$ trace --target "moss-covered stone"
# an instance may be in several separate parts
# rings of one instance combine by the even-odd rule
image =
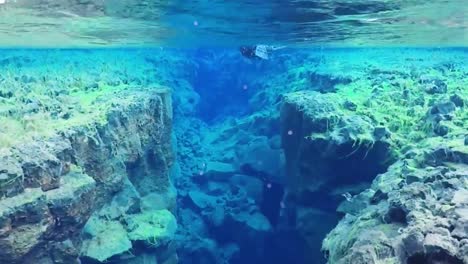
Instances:
[[[125,221],[129,239],[133,242],[142,242],[147,246],[156,248],[165,245],[173,240],[177,227],[177,222],[173,214],[167,210],[157,210],[153,211],[149,211],[134,215],[126,215]]]
[[[107,260],[114,256],[117,256],[126,252],[132,249],[132,244],[123,225],[117,221],[95,221],[91,220],[84,229],[85,234],[91,235],[93,238],[84,240],[81,252],[81,256],[102,262]]]

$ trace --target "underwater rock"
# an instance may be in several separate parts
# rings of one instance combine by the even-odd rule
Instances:
[[[324,214],[337,208],[345,216],[322,243],[322,249],[328,256],[328,263],[338,264],[349,263],[426,263],[430,260],[445,260],[449,263],[462,263],[464,247],[458,242],[466,237],[465,222],[460,219],[460,211],[467,206],[462,197],[466,189],[467,151],[463,143],[463,132],[450,120],[456,120],[457,107],[453,101],[435,101],[427,115],[444,138],[427,136],[407,152],[404,159],[396,160],[394,139],[401,136],[396,132],[390,132],[385,123],[378,123],[364,115],[358,116],[346,110],[343,98],[333,94],[321,94],[314,92],[296,92],[285,95],[281,111],[283,147],[285,151],[288,180],[287,201],[292,201],[296,208],[296,228],[308,243],[307,247],[312,252],[317,243],[316,225],[312,224],[325,218],[309,212],[322,209]],[[357,181],[372,182],[371,188],[356,195],[344,193],[346,200],[340,203],[327,193],[329,189],[343,187]],[[327,208],[321,203],[325,198],[331,206]],[[358,171],[361,166],[367,171]]]
[[[105,214],[106,206],[100,212],[93,215],[87,223],[83,231],[83,246],[81,255],[86,259],[92,259],[100,261],[115,260],[123,258],[129,252],[141,250],[142,247],[157,250],[156,257],[162,261],[173,257],[176,253],[172,242],[174,238],[177,227],[177,223],[173,214],[166,209],[158,210],[149,210],[136,213],[123,213],[119,219],[112,220]],[[115,232],[115,240],[104,238],[108,235],[112,236]],[[105,254],[98,255],[100,251],[105,252]]]
[[[0,153],[0,193],[7,197],[0,200],[0,262],[13,264],[28,263],[34,259],[45,262],[76,261],[77,252],[81,252],[84,259],[93,259],[102,261],[132,249],[133,245],[127,237],[128,232],[118,220],[123,215],[133,215],[141,210],[141,197],[151,193],[163,194],[172,187],[169,178],[173,157],[171,141],[172,113],[169,90],[154,89],[150,91],[131,90],[106,99],[114,101],[102,114],[103,120],[92,120],[85,126],[64,127],[54,135],[24,143],[16,144]],[[99,224],[92,237],[88,231],[84,237],[80,237],[83,228],[93,213]],[[87,240],[81,248],[81,239]],[[106,250],[99,252],[99,245]],[[67,240],[73,243],[60,244]],[[169,201],[166,205],[171,206]]]
[[[88,258],[102,262],[109,260],[111,257],[120,255],[132,249],[132,245],[130,240],[127,235],[127,232],[122,224],[117,221],[101,221],[91,218],[83,230],[85,237],[90,235],[91,239],[84,239],[81,251],[81,257]]]
[[[227,175],[210,181],[205,181],[199,185],[199,190],[189,190],[187,197],[183,198],[183,207],[188,207],[193,209],[178,211],[181,219],[181,225],[198,236],[205,236],[212,232],[216,232],[216,238],[222,241],[232,243],[237,250],[219,251],[220,244],[217,248],[206,247],[211,243],[206,244],[200,240],[183,242],[180,246],[187,255],[196,245],[188,246],[195,243],[201,252],[194,253],[197,257],[197,263],[219,263],[223,260],[239,258],[239,251],[246,257],[251,253],[260,258],[260,251],[266,250],[263,246],[272,229],[268,220],[260,211],[260,204],[263,198],[264,182],[257,178],[245,175]],[[188,235],[185,239],[190,239]]]
[[[446,125],[440,124],[439,124],[434,128],[434,132],[436,135],[443,136],[447,135],[449,133],[449,129]]]
[[[263,187],[264,183],[259,179],[254,177],[249,176],[240,174],[235,174],[237,175],[233,175],[230,179],[230,183],[233,185],[238,186],[242,189],[246,191],[247,196],[251,198],[258,203],[262,202],[263,192]]]
[[[300,194],[301,190],[312,191],[332,182],[336,184],[343,184],[366,180],[370,181],[379,173],[384,171],[389,163],[381,163],[382,160],[391,160],[393,155],[388,142],[388,130],[383,127],[376,126],[370,119],[354,115],[346,115],[341,108],[341,98],[333,94],[322,94],[315,92],[298,92],[285,95],[284,102],[281,112],[283,146],[286,157],[286,171],[291,180],[289,187],[292,193]],[[339,168],[347,167],[350,162],[357,164],[351,167],[357,171],[340,171]],[[358,171],[360,161],[367,171]],[[359,175],[359,178],[352,179],[349,175]],[[376,165],[370,167],[366,164]]]
[[[450,115],[451,114],[456,110],[456,106],[453,102],[449,101],[445,101],[447,102],[441,102],[437,103],[431,108],[430,113],[430,114],[434,115],[438,114],[444,116]]]
[[[94,198],[95,182],[92,178],[86,175],[72,172],[62,178],[60,188],[45,192],[38,188],[27,189],[22,193],[13,197],[0,201],[0,230],[3,235],[0,239],[0,260],[12,263],[21,263],[22,259],[34,249],[36,251],[39,249],[43,251],[47,250],[47,243],[54,241],[61,241],[69,237],[76,237],[94,209],[92,202]]]
[[[340,204],[336,210],[338,212],[342,212],[340,213],[355,215],[368,206],[370,202],[369,197],[375,198],[374,197],[376,196],[371,196],[375,193],[371,192],[363,192],[359,194],[354,196],[348,200],[345,200],[341,203]]]
[[[69,162],[71,161],[72,153],[70,143],[68,140],[61,139],[57,137],[55,137],[46,142],[35,142],[26,145],[22,144],[15,147],[15,151],[21,158],[20,162],[24,175],[26,175],[23,183],[25,187],[35,188],[40,187],[44,192],[53,189],[58,188],[60,176],[68,173],[69,167]]]
[[[321,245],[320,241],[339,219],[335,211],[339,206],[340,200],[347,193],[334,194],[329,190],[344,188],[357,182],[361,183],[365,182],[370,183],[379,173],[383,173],[394,159],[394,154],[390,144],[392,139],[389,130],[365,116],[360,116],[345,109],[344,104],[345,99],[336,94],[330,93],[322,94],[311,90],[286,94],[281,110],[282,133],[282,145],[285,151],[286,163],[286,173],[288,180],[286,199],[294,204],[298,221],[297,230],[306,241],[310,241],[307,246],[309,252],[319,252]],[[351,199],[352,202],[343,202],[340,208],[343,212],[358,213],[364,209],[370,202],[371,196],[364,199]],[[329,223],[317,232],[313,223],[321,223],[326,216]],[[312,253],[308,258],[317,260],[322,257],[316,253]],[[329,202],[323,204],[324,199]]]
[[[174,111],[176,115],[187,116],[193,114],[197,112],[200,101],[200,95],[192,89],[191,85],[187,81],[183,80],[178,80],[177,91],[174,95],[174,104],[175,106]]]
[[[378,140],[386,139],[386,138],[390,137],[391,134],[389,130],[385,127],[381,126],[378,126],[374,128],[374,130],[373,134],[375,139]]]
[[[460,95],[456,94],[454,94],[450,96],[450,101],[456,105],[454,106],[460,107],[464,107],[465,103],[463,99]]]
[[[342,76],[335,76],[327,74],[323,74],[315,73],[315,72],[310,75],[310,81],[315,89],[313,90],[316,90],[322,93],[334,92],[336,89],[335,85],[342,84],[348,84],[352,82],[352,79],[348,77]]]
[[[358,106],[354,103],[350,101],[346,100],[343,105],[344,108],[351,111],[356,111],[357,107]]]
[[[429,122],[433,128],[434,133],[439,136],[446,136],[449,132],[449,127],[441,121],[451,121],[454,117],[454,113],[456,110],[456,106],[453,102],[449,101],[443,101],[437,103],[433,105],[427,115],[427,122]]]
[[[193,262],[190,263],[205,264],[214,264],[223,263],[223,258],[220,254],[220,250],[221,246],[219,245],[213,240],[205,238],[201,238],[195,241],[189,240],[190,241],[185,241],[179,245],[179,250],[182,252],[181,257],[183,259],[189,259]]]
[[[88,84],[85,88],[85,90],[94,90],[99,88],[99,84],[96,82],[92,82],[94,83]]]
[[[258,212],[253,213],[242,211],[235,214],[230,214],[226,216],[226,221],[222,227],[224,230],[225,235],[240,246],[240,251],[248,256],[252,259],[262,259],[263,250],[268,250],[263,246],[272,230],[272,228],[268,220],[265,216]]]
[[[129,239],[134,243],[137,242],[142,242],[147,246],[157,248],[169,244],[173,239],[177,227],[177,223],[174,215],[167,210],[154,210],[132,215],[132,214],[126,216],[125,221]]]
[[[220,181],[227,181],[230,175],[231,175],[236,171],[233,165],[228,163],[218,162],[211,161],[206,163],[205,166],[204,170],[205,170],[202,174],[194,177],[198,177],[211,180]]]
[[[125,259],[119,262],[114,262],[117,264],[158,264],[157,256],[154,254],[144,253],[140,253],[142,254],[138,254],[138,255],[128,259]]]
[[[212,209],[217,205],[217,197],[208,195],[202,192],[198,191],[189,191],[189,196],[191,200],[197,209],[202,211],[209,208]]]
[[[0,196],[5,197],[11,197],[16,195],[20,193],[24,190],[24,186],[22,182],[24,177],[23,171],[20,164],[17,159],[14,158],[12,152],[5,149],[5,150],[0,151],[0,162],[1,166],[0,171]]]
[[[122,189],[114,195],[110,203],[105,204],[100,211],[106,218],[114,220],[120,217],[125,214],[130,214],[139,212],[141,209],[141,198],[139,194],[131,183],[128,179],[124,179]]]
[[[80,262],[78,258],[79,257],[79,253],[78,251],[73,244],[74,243],[70,240],[64,240],[66,241],[56,243],[52,245],[51,254],[51,258],[52,256],[53,263],[60,264],[80,264]]]
[[[175,188],[173,187],[169,187],[165,192],[155,193],[151,193],[143,197],[141,197],[141,210],[144,211],[156,210],[167,209],[171,211],[174,211],[176,207],[176,201],[177,193]]]
[[[250,141],[246,144],[240,144],[235,148],[236,156],[236,163],[240,167],[245,164],[248,164],[254,168],[255,170],[263,172],[270,177],[269,181],[280,182],[283,174],[282,169],[285,163],[283,151],[279,149],[275,149],[271,148],[270,143],[267,137],[255,137]]]
[[[419,80],[419,83],[423,85],[426,92],[426,93],[431,94],[437,94],[446,93],[447,91],[447,84],[442,80],[434,77],[426,76],[421,76]]]
[[[374,256],[365,263],[381,263],[385,261],[395,263],[434,263],[438,261],[445,263],[464,263],[463,249],[459,240],[466,236],[466,221],[468,214],[464,212],[468,206],[466,178],[467,172],[466,162],[462,160],[454,161],[450,168],[439,164],[437,168],[431,167],[432,161],[429,157],[437,152],[437,145],[432,144],[427,145],[421,145],[429,148],[430,156],[422,152],[413,156],[413,160],[400,161],[391,166],[388,171],[375,179],[371,189],[376,192],[385,193],[389,198],[379,200],[371,199],[373,205],[365,208],[352,216],[348,214],[328,236],[323,243],[322,249],[329,254],[329,263],[358,263],[350,261],[358,257],[355,252],[361,252],[363,245],[370,251],[364,254],[368,257]],[[387,254],[382,254],[382,244],[376,237],[366,240],[363,236],[380,231],[386,238],[392,238],[392,243],[384,243]],[[408,167],[409,163],[415,167]]]
[[[0,203],[0,221],[1,225],[0,228],[2,236],[0,239],[0,261],[6,263],[21,263],[24,256],[31,252],[34,248],[45,243],[42,239],[48,229],[54,226],[53,219],[48,209],[44,193],[40,189],[36,188],[10,198],[3,199]]]
[[[456,256],[459,247],[459,243],[456,239],[449,236],[445,236],[440,234],[434,233],[430,233],[426,235],[426,236],[423,243],[424,243],[424,247],[427,253],[428,252],[436,252],[441,251],[446,252],[451,256]]]

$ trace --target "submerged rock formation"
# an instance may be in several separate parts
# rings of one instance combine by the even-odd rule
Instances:
[[[172,110],[170,92],[164,89],[138,89],[130,91],[122,91],[107,98],[100,98],[110,102],[101,115],[104,119],[90,119],[88,125],[67,127],[50,135],[0,150],[0,193],[3,197],[0,201],[0,263],[60,263],[67,264],[92,261],[119,263],[131,263],[135,252],[145,252],[141,257],[157,259],[161,263],[177,263],[177,256],[171,243],[177,224],[170,210],[175,210],[175,193],[170,180],[170,170],[174,160],[171,142]]]
[[[362,50],[350,52],[346,49],[323,52],[317,49],[313,52],[303,50],[280,54],[269,61],[246,63],[240,62],[229,52],[206,52],[197,58],[201,60],[193,86],[191,109],[176,122],[181,177],[176,180],[179,193],[180,251],[184,263],[326,263],[321,250],[323,240],[345,214],[355,215],[370,204],[365,199],[375,177],[384,173],[408,151],[418,145],[423,138],[450,135],[464,124],[463,114],[456,113],[465,103],[466,92],[462,90],[464,73],[442,65],[442,74],[434,73],[432,66],[438,62],[428,59],[428,54],[399,50],[401,57],[387,51]],[[271,176],[268,181],[286,184],[288,189],[286,199],[281,203],[282,213],[279,225],[268,230],[268,244],[262,244],[260,239],[255,240],[256,249],[265,251],[263,257],[256,260],[247,254],[249,234],[259,232],[257,227],[237,221],[236,225],[226,223],[229,218],[242,219],[250,209],[253,223],[258,221],[257,207],[263,195],[257,192],[261,182],[238,171],[239,166],[246,163]],[[329,263],[334,263],[343,248],[329,250]],[[377,191],[373,200],[387,199],[388,194]],[[391,213],[392,217],[401,218],[399,210]],[[243,198],[242,189],[247,189],[247,201]],[[347,231],[341,230],[339,239],[347,235]],[[281,138],[277,137],[281,121]],[[365,61],[356,58],[361,54]],[[427,71],[429,76],[421,77]]]
[[[451,142],[437,141],[430,141],[419,151],[410,153],[401,160],[391,166],[387,172],[378,176],[374,181],[371,188],[351,199],[349,203],[358,204],[352,212],[345,209],[346,216],[324,241],[323,248],[328,256],[330,263],[399,263],[415,264],[420,263],[440,263],[457,264],[468,263],[468,167],[468,148],[462,144],[463,139],[459,138]]]
[[[323,94],[312,91],[289,93],[284,96],[284,102],[281,113],[282,127],[282,145],[285,151],[287,183],[288,188],[286,202],[288,207],[294,208],[296,216],[295,226],[304,237],[311,249],[309,253],[309,261],[320,259],[320,237],[324,238],[326,234],[338,221],[335,211],[344,194],[350,195],[355,194],[365,188],[377,174],[385,171],[393,157],[389,141],[389,133],[385,134],[385,128],[381,128],[370,119],[356,114],[352,111],[345,108],[345,101],[336,94]]]
[[[295,226],[307,241],[310,252],[317,252],[320,245],[318,230],[322,229],[324,216],[336,211],[344,216],[333,230],[326,237],[321,247],[328,264],[381,264],[385,263],[404,264],[437,263],[461,264],[468,263],[467,241],[468,231],[466,224],[468,215],[468,150],[466,142],[466,93],[454,85],[448,86],[440,81],[432,82],[430,91],[396,87],[394,91],[376,87],[372,92],[360,94],[359,88],[354,88],[353,92],[339,90],[335,93],[323,94],[311,91],[294,92],[285,95],[281,114],[282,126],[282,144],[285,151],[288,181],[287,205],[296,211]],[[319,254],[311,254],[309,258],[311,262],[317,261]],[[327,229],[339,220],[332,217]],[[384,73],[394,77],[395,72]],[[435,91],[435,85],[444,88]],[[412,77],[405,76],[400,78],[407,80]],[[421,82],[422,87],[427,86],[427,82]]]

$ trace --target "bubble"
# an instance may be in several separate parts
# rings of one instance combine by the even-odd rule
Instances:
[[[242,88],[244,89],[242,90],[247,90],[248,88],[248,87],[245,83]]]
[[[198,26],[199,25],[198,21],[195,20],[193,23],[194,26]]]
[[[289,135],[293,135],[293,131],[291,130],[290,130],[286,133]]]
[[[201,176],[203,176],[204,172],[202,171],[200,171],[199,174]]]
[[[269,190],[272,186],[272,184],[270,183],[269,184],[268,182],[267,187]]]

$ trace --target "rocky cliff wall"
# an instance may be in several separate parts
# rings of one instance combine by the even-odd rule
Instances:
[[[341,90],[323,93],[308,91],[289,93],[284,96],[281,115],[282,125],[282,144],[285,151],[288,182],[286,206],[295,210],[296,216],[295,226],[306,240],[311,252],[318,252],[321,242],[317,237],[325,235],[323,229],[331,228],[339,218],[324,218],[336,211],[343,217],[338,224],[326,237],[321,247],[328,264],[367,264],[468,263],[467,248],[468,170],[466,125],[467,119],[465,79],[459,76],[459,83],[446,83],[441,77],[404,75],[396,72],[372,72],[372,76],[386,76],[383,80],[394,79],[413,82],[412,86],[393,85],[392,89],[385,89],[375,83],[372,91],[365,84],[355,85],[352,91]],[[312,264],[322,256],[315,255],[308,256]],[[459,72],[446,70],[447,76],[460,74]]]
[[[122,91],[105,100],[112,100],[104,114],[104,120],[89,121],[88,125],[66,128],[47,138],[42,137],[7,148],[3,148],[0,153],[0,192],[2,196],[0,203],[0,263],[61,263],[98,262],[129,263],[135,258],[134,253],[144,251],[137,258],[156,259],[162,263],[177,263],[177,257],[171,241],[177,227],[175,218],[170,211],[175,208],[175,193],[170,181],[170,169],[173,162],[171,139],[172,115],[171,97],[168,89]]]

